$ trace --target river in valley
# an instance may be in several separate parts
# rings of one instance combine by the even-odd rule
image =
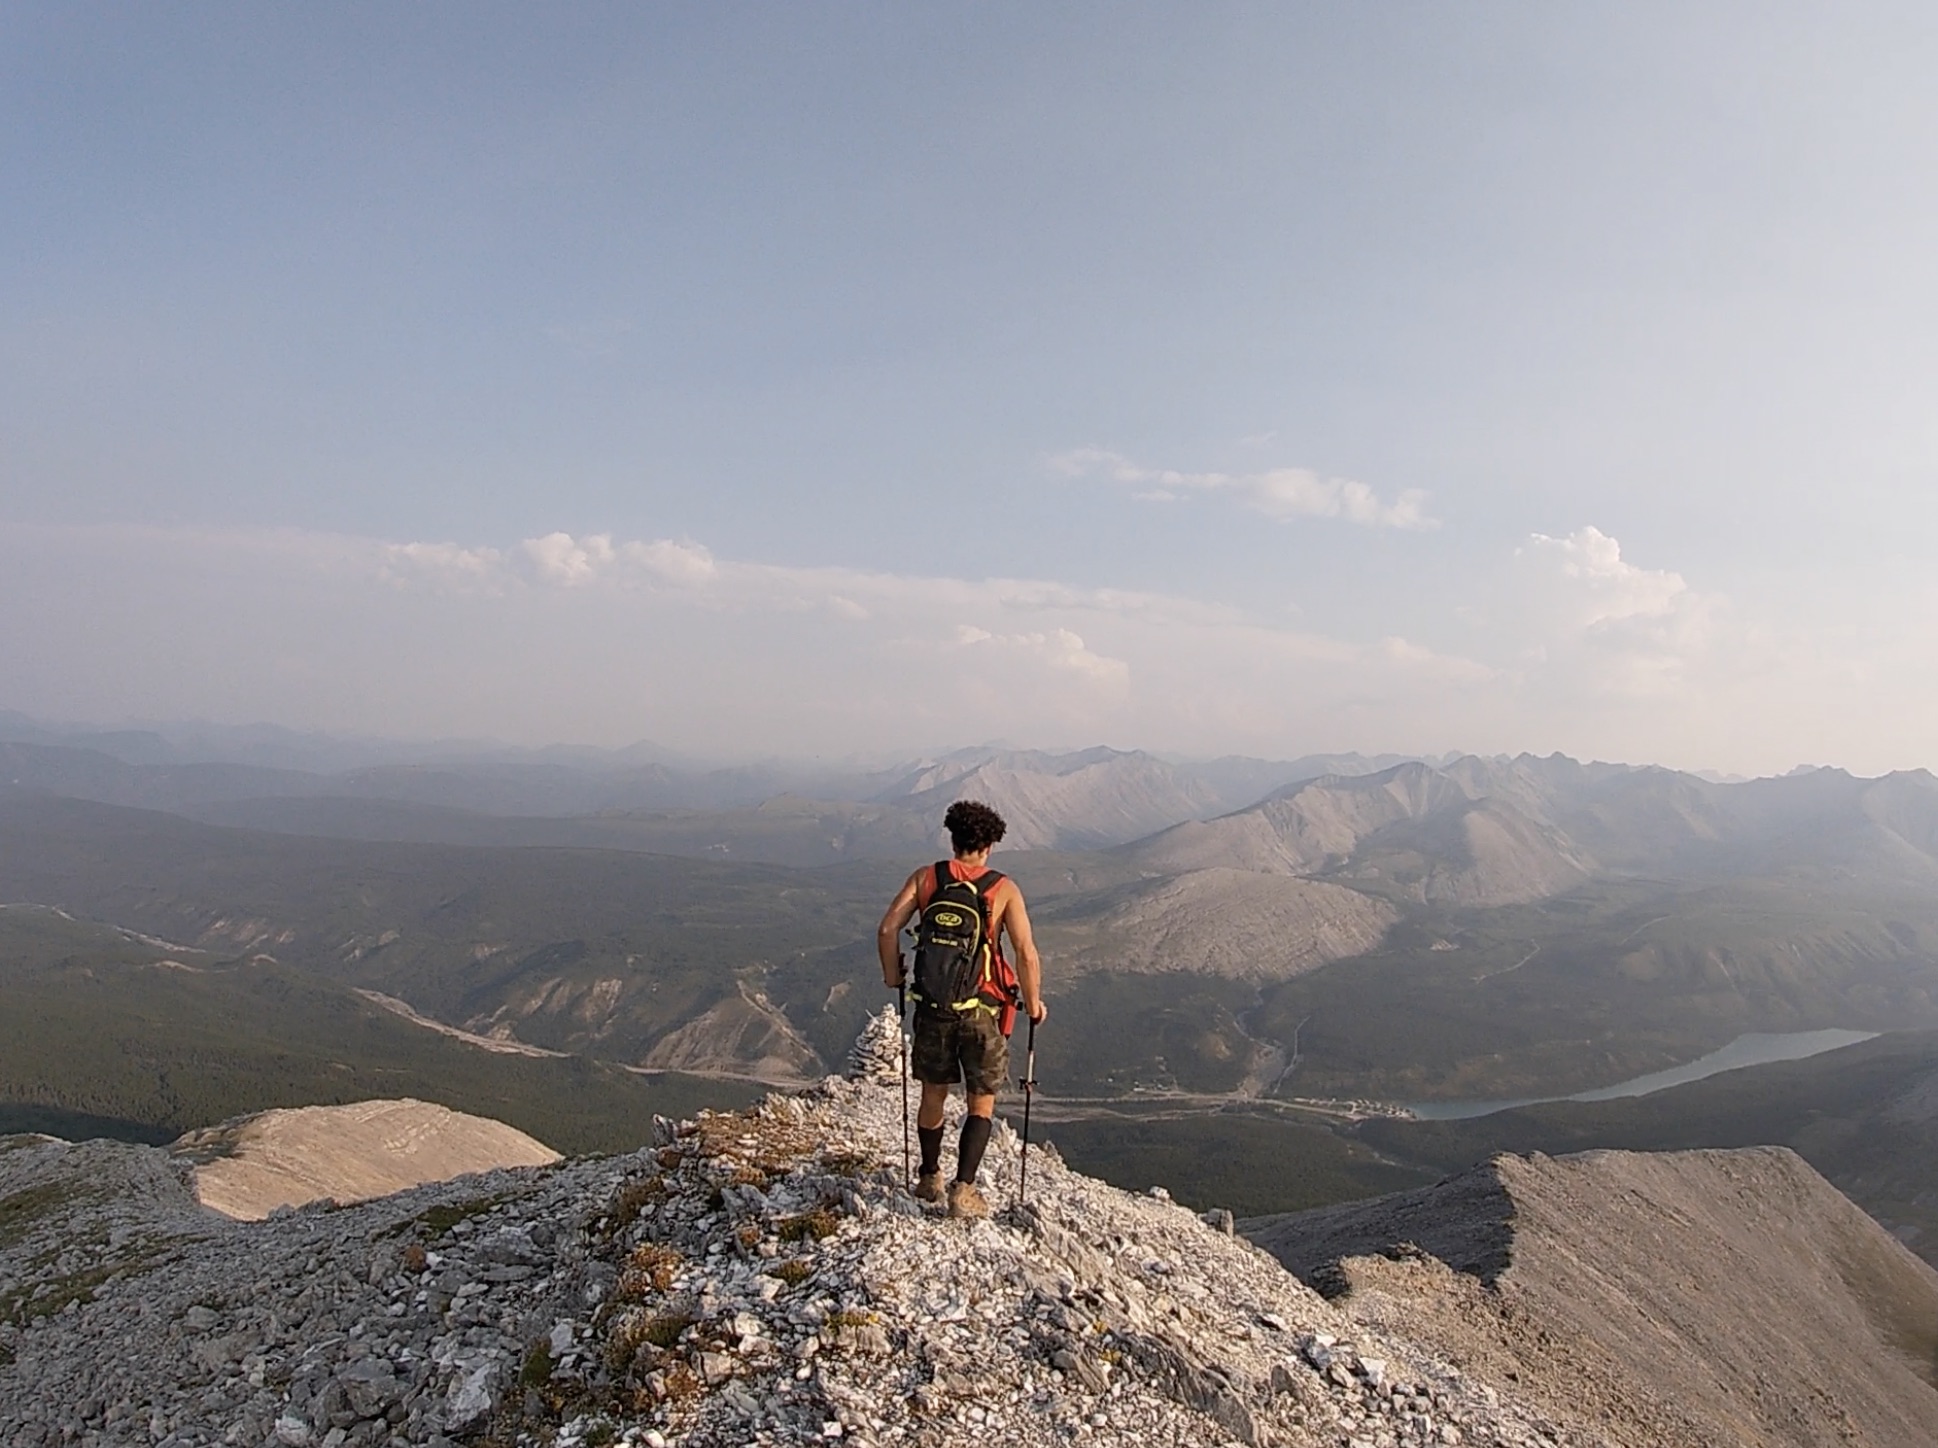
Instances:
[[[1877,1033],[1840,1029],[1827,1029],[1803,1032],[1741,1035],[1719,1049],[1681,1066],[1648,1074],[1612,1086],[1566,1096],[1509,1100],[1406,1103],[1406,1108],[1422,1120],[1464,1119],[1551,1101],[1590,1102],[1645,1095],[1735,1069],[1781,1061],[1801,1059],[1874,1038]]]

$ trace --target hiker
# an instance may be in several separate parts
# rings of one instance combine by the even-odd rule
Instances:
[[[945,1105],[951,1084],[963,1082],[967,1109],[958,1144],[956,1175],[945,1193],[951,1217],[984,1217],[990,1210],[975,1181],[991,1131],[996,1096],[1008,1066],[1008,1035],[1019,1007],[1037,1024],[1048,1014],[1040,991],[1040,964],[1022,894],[1013,881],[988,867],[989,853],[1007,830],[1001,815],[984,803],[958,800],[944,815],[954,857],[914,871],[889,905],[878,930],[878,950],[885,983],[892,989],[907,986],[915,1001],[912,1070],[921,1087],[917,1126],[921,1167],[913,1195],[930,1203],[944,1200],[940,1163]],[[904,969],[900,934],[917,920],[916,950],[910,971]],[[1000,945],[1005,932],[1017,958],[1013,970]]]

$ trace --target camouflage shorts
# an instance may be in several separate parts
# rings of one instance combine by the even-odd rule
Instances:
[[[913,1075],[924,1084],[947,1085],[961,1080],[970,1095],[996,1095],[1007,1077],[1008,1043],[999,1030],[994,1012],[978,1010],[961,1013],[920,1010],[915,1011],[911,1063]]]

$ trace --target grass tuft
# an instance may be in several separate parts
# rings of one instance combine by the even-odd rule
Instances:
[[[809,1239],[820,1241],[834,1234],[839,1229],[839,1217],[830,1203],[824,1203],[807,1212],[783,1218],[777,1225],[777,1232],[782,1241],[796,1243]]]

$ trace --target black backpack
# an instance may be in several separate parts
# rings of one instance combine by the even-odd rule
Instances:
[[[933,897],[915,923],[916,942],[910,973],[910,992],[920,1009],[962,1011],[977,1005],[994,1006],[1005,997],[994,967],[994,944],[989,937],[987,895],[1005,877],[990,869],[974,882],[954,879],[947,860],[934,865],[936,889]]]

